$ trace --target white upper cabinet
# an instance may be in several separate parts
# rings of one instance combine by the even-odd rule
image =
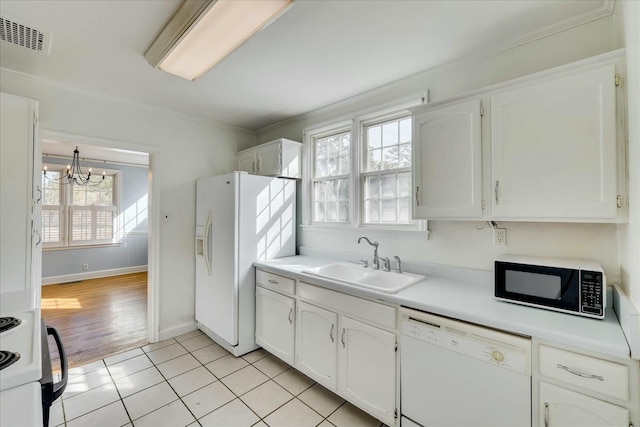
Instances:
[[[236,154],[237,166],[238,170],[258,175],[283,177],[292,178],[301,178],[301,162],[302,145],[301,143],[282,138],[241,151]]]
[[[413,146],[414,159],[413,172],[415,197],[413,203],[413,217],[424,219],[478,219],[482,217],[482,157],[481,134],[481,103],[478,98],[445,106],[433,107],[414,113],[413,120],[414,131]]]
[[[601,222],[614,222],[618,220],[617,198],[619,194],[617,164],[615,66],[611,64],[594,69],[544,79],[536,83],[517,86],[513,89],[499,92],[491,96],[491,164],[492,218],[499,220]]]

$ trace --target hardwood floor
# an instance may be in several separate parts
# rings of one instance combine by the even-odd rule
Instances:
[[[71,368],[102,359],[109,355],[147,344],[147,273],[143,272],[104,278],[93,279],[64,284],[47,285],[42,287],[42,315],[48,325],[54,326],[60,331]],[[54,359],[54,370],[59,369],[54,341],[49,337],[50,349]]]

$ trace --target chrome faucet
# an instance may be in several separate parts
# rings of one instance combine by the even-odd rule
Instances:
[[[394,256],[394,258],[396,262],[396,270],[394,270],[398,273],[402,273],[401,262],[401,260],[399,256]]]
[[[372,265],[371,269],[378,270],[379,268],[379,262],[378,249],[379,243],[377,242],[371,242],[367,237],[363,236],[358,239],[357,243],[361,243],[363,239],[367,241],[370,245],[374,247],[374,256]]]
[[[388,257],[381,257],[383,258],[379,258],[383,261],[383,268],[382,266],[383,271],[388,272],[390,271],[390,261]]]

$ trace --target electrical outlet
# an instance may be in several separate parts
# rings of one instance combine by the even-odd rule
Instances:
[[[507,245],[506,238],[506,229],[504,228],[495,228],[493,229],[494,235],[494,245],[502,246],[506,246]]]
[[[83,270],[86,271],[90,268],[89,267],[88,263],[84,263],[83,266]]]

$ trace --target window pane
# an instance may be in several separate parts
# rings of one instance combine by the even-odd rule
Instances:
[[[338,221],[343,222],[348,222],[349,220],[349,203],[347,202],[339,202],[338,205]]]
[[[341,174],[346,174],[350,173],[350,155],[343,155],[339,158],[340,166],[340,170]]]
[[[337,222],[337,203],[333,202],[329,202],[325,204],[325,209],[326,221],[329,222]]]
[[[368,171],[378,170],[381,169],[382,159],[382,150],[380,149],[375,149],[377,150],[372,150],[368,152]]]
[[[407,167],[411,167],[411,144],[404,144],[399,146],[399,167],[402,168]]]
[[[382,165],[382,169],[394,169],[398,168],[398,146],[392,146],[394,147],[383,148],[382,153],[383,160]]]
[[[398,223],[411,223],[411,212],[410,201],[409,197],[404,199],[398,199]]]
[[[406,118],[408,119],[401,120],[399,124],[400,130],[400,143],[410,143],[412,140],[412,123],[411,118]]]
[[[378,176],[368,176],[365,180],[365,198],[370,199],[376,199],[380,198],[380,180]]]
[[[337,195],[339,200],[349,200],[349,180],[345,179],[339,179],[341,180],[337,180],[337,191],[338,191]]]
[[[373,126],[367,129],[367,145],[369,149],[380,148],[382,140],[381,135],[381,126]]]
[[[404,173],[398,173],[398,197],[400,198],[411,197],[411,192],[410,188],[411,186],[411,172],[406,172]]]
[[[323,159],[327,157],[326,150],[326,140],[322,139],[318,140],[317,139],[315,145],[316,147],[316,159]]]
[[[325,216],[324,203],[320,202],[316,202],[315,204],[314,202],[314,217],[315,221],[323,222],[326,221]]]
[[[43,173],[41,185],[42,191],[42,205],[61,205],[61,195],[60,186],[59,182],[54,181],[60,179],[60,172],[51,171],[47,171],[46,177]]]
[[[397,222],[397,213],[396,200],[395,199],[391,200],[381,200],[381,222],[386,223],[393,223]]]
[[[339,155],[340,151],[340,137],[338,136],[336,137],[328,137],[327,140],[327,156],[330,157],[335,157]]]
[[[380,223],[380,216],[379,212],[380,208],[380,204],[379,200],[369,200],[365,202],[365,223]]]
[[[396,199],[396,174],[386,174],[381,176],[381,184],[382,198],[386,199],[391,198]]]
[[[398,123],[399,122],[395,121],[390,123],[384,124],[382,127],[382,131],[383,135],[382,138],[383,146],[397,145],[398,141]]]

